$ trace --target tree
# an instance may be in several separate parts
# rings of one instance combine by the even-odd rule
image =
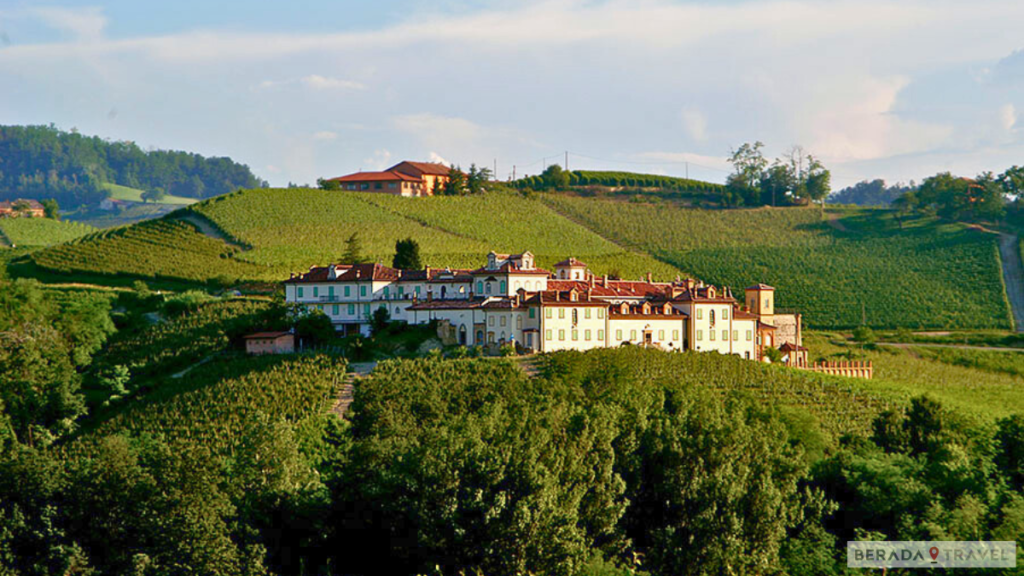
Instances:
[[[342,190],[341,183],[335,180],[329,180],[322,178],[317,178],[317,184],[318,188],[322,190],[333,191]]]
[[[346,248],[341,261],[347,264],[357,264],[364,263],[365,261],[362,251],[362,243],[357,231],[353,232],[345,242]]]
[[[922,209],[933,210],[941,217],[952,220],[998,219],[1004,214],[1005,204],[1004,187],[1009,180],[996,178],[990,173],[983,173],[974,180],[955,176],[948,172],[943,172],[925,179],[916,194],[918,207]]]
[[[447,181],[443,185],[441,192],[445,195],[463,195],[466,191],[466,175],[460,169],[453,166],[449,170]],[[435,179],[435,187],[438,185]]]
[[[807,155],[808,167],[806,177],[806,183],[802,190],[809,201],[816,201],[820,202],[822,217],[824,217],[824,209],[825,201],[828,197],[831,191],[830,183],[831,179],[830,171],[825,168],[821,162],[812,155]]]
[[[392,267],[403,270],[420,270],[422,266],[419,247],[418,243],[410,237],[404,240],[397,240],[395,246],[395,254],[392,263]]]
[[[166,194],[162,188],[155,188],[151,190],[146,191],[141,194],[141,199],[145,202],[151,202],[158,203],[166,198]]]
[[[486,184],[491,180],[492,176],[491,170],[485,167],[478,169],[475,164],[472,164],[466,178],[466,187],[469,194],[477,194],[483,192]]]
[[[734,172],[727,177],[726,190],[730,197],[729,204],[737,204],[740,199],[744,204],[751,205],[756,203],[758,199],[755,191],[760,189],[765,175],[765,170],[768,164],[762,153],[763,143],[758,141],[752,144],[745,143],[735,150],[731,151],[730,161],[734,168]]]
[[[388,326],[390,322],[390,314],[387,307],[382,305],[376,308],[371,315],[371,329],[373,336],[382,333]]]
[[[795,188],[795,181],[792,170],[789,165],[776,160],[766,172],[761,184],[761,187],[765,200],[770,202],[773,207],[778,205],[779,199],[785,199],[787,194]]]
[[[570,180],[568,172],[564,171],[560,165],[556,164],[552,164],[545,169],[541,176],[542,181],[545,189],[552,190],[557,190],[568,189]]]
[[[54,199],[50,198],[42,201],[45,217],[56,220],[60,220],[60,212],[58,202]]]

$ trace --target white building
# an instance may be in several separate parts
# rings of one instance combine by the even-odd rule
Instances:
[[[341,331],[368,334],[372,311],[386,307],[391,319],[413,324],[442,323],[455,341],[466,346],[514,344],[528,351],[580,350],[629,344],[672,350],[714,351],[754,359],[762,359],[765,349],[789,343],[791,348],[801,346],[800,314],[778,314],[774,307],[774,288],[761,284],[746,288],[744,304],[736,301],[729,290],[690,280],[654,282],[649,274],[645,280],[629,281],[594,276],[583,262],[571,258],[556,264],[554,273],[536,267],[532,253],[500,254],[491,252],[484,266],[475,270],[451,269],[398,270],[378,264],[334,265],[313,268],[284,282],[286,300],[323,311]],[[777,334],[776,323],[786,326],[785,337]]]

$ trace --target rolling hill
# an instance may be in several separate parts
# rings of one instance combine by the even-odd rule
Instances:
[[[649,271],[664,281],[685,274],[710,282],[740,288],[759,281],[777,286],[780,306],[801,311],[809,328],[852,328],[862,323],[881,328],[1008,328],[1011,318],[1002,283],[995,236],[923,217],[900,226],[886,210],[850,210],[831,212],[832,222],[822,222],[818,209],[693,210],[662,203],[618,202],[553,194],[521,195],[502,191],[473,196],[411,199],[377,194],[297,189],[260,189],[242,191],[196,203],[165,218],[89,236],[33,254],[34,263],[45,270],[205,282],[278,281],[292,273],[339,260],[348,237],[357,232],[367,258],[389,264],[396,240],[411,237],[418,241],[424,261],[432,266],[477,267],[487,251],[534,251],[542,267],[572,255],[588,263],[595,272],[637,278]]]
[[[94,227],[75,222],[60,221],[47,218],[1,218],[0,223],[0,243],[5,242],[20,247],[33,247],[50,246],[81,237],[95,231]]]

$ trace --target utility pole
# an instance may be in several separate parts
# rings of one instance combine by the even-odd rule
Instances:
[[[565,170],[567,171],[569,170],[568,151],[565,151]]]
[[[512,180],[515,181],[516,179],[516,165],[513,165],[512,176]]]
[[[497,177],[497,161],[495,157],[494,162],[494,166],[492,174],[492,176],[496,181]]]

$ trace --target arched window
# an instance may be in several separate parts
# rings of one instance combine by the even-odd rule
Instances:
[[[483,331],[478,330],[476,333],[476,342],[478,343],[482,342],[484,338]]]
[[[574,308],[572,310],[572,323],[574,326],[577,325],[578,321],[578,310]]]
[[[443,286],[441,288],[441,299],[445,299],[447,291],[447,287]]]
[[[485,290],[486,294],[491,294],[491,283],[489,282],[488,281],[485,285]]]
[[[459,331],[459,342],[462,346],[467,344],[467,330],[465,325],[461,325]]]
[[[711,310],[710,311],[710,317],[709,315],[710,325],[713,327],[715,324],[715,310],[713,309]]]

